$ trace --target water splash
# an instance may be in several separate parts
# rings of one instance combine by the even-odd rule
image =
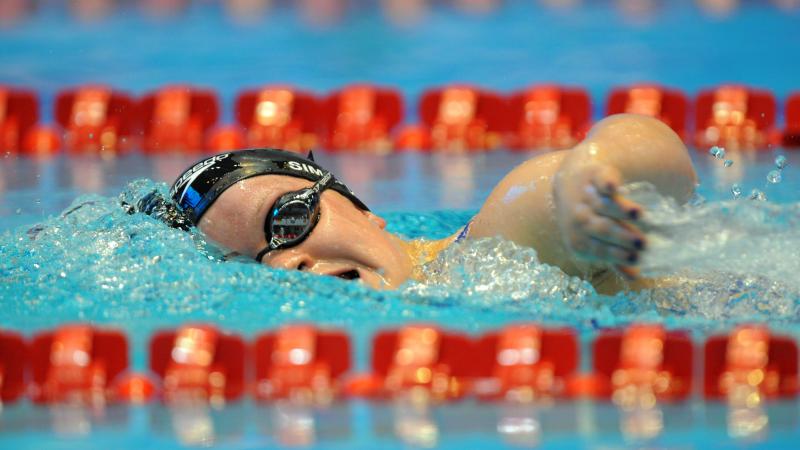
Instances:
[[[674,280],[673,287],[667,287],[658,296],[676,296],[674,304],[666,304],[661,300],[660,309],[683,305],[679,310],[681,314],[694,314],[708,318],[768,319],[797,321],[800,317],[797,304],[800,294],[800,282],[795,275],[800,265],[800,255],[795,250],[800,243],[800,204],[779,205],[766,202],[747,202],[729,201],[702,203],[691,205],[678,205],[672,200],[659,196],[651,186],[637,185],[630,188],[630,196],[648,207],[644,227],[647,231],[648,249],[643,256],[641,268],[644,275]]]
[[[481,330],[520,320],[566,323],[584,331],[641,320],[665,322],[671,326],[717,327],[721,321],[768,319],[798,324],[797,301],[800,286],[794,274],[799,265],[793,250],[800,244],[800,212],[798,206],[734,201],[678,206],[643,189],[633,193],[649,208],[646,215],[649,246],[641,266],[648,276],[672,278],[672,285],[636,293],[622,293],[611,297],[598,295],[588,283],[539,262],[535,251],[496,238],[472,240],[449,248],[423,270],[428,281],[410,284],[395,292],[374,291],[357,283],[292,271],[274,270],[247,260],[224,260],[222,251],[205,241],[201,234],[172,229],[145,214],[127,214],[119,203],[140,198],[155,189],[166,195],[166,185],[143,180],[132,183],[118,198],[89,196],[79,198],[63,213],[36,225],[0,235],[0,302],[3,308],[0,325],[30,331],[76,320],[106,323],[125,329],[145,349],[146,338],[154,329],[191,321],[214,322],[247,334],[292,321],[308,321],[346,327],[365,338],[377,328],[410,321],[437,322],[467,330]],[[440,238],[451,234],[469,219],[473,211],[446,211],[431,213],[388,213],[389,229],[410,238]]]
[[[551,315],[561,306],[574,309],[587,306],[588,301],[597,294],[589,282],[569,276],[556,267],[541,263],[534,249],[516,245],[512,242],[495,237],[474,240],[450,246],[434,261],[423,268],[425,283],[416,283],[405,289],[406,293],[425,298],[434,297],[451,299],[457,296],[460,303],[489,309],[494,308],[520,309],[530,312]]]

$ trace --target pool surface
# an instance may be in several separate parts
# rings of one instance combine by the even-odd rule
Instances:
[[[772,330],[800,339],[800,227],[800,151],[779,150],[727,155],[734,164],[691,150],[701,178],[697,200],[679,209],[641,191],[635,193],[650,204],[654,246],[642,262],[645,273],[686,281],[674,291],[600,296],[586,283],[537,262],[535,252],[496,240],[474,242],[454,249],[428,268],[429,283],[410,283],[396,292],[377,292],[343,280],[272,270],[247,261],[220,261],[221,252],[196,235],[169,229],[146,215],[126,215],[119,204],[165,185],[199,156],[175,155],[148,157],[138,153],[112,159],[60,156],[47,161],[3,156],[0,163],[0,327],[30,335],[65,323],[86,322],[122,329],[130,340],[132,370],[146,371],[147,342],[154,331],[190,322],[209,322],[247,337],[288,323],[305,322],[344,329],[354,341],[354,371],[367,371],[370,339],[377,330],[414,322],[434,323],[475,335],[521,321],[573,327],[580,337],[582,371],[590,370],[591,343],[600,329],[648,321],[691,332],[699,356],[703,339],[743,322],[768,323]],[[128,4],[104,20],[88,24],[72,19],[58,2],[46,2],[26,21],[0,30],[0,83],[32,88],[41,95],[44,120],[51,121],[53,96],[62,88],[100,81],[136,94],[176,81],[212,87],[222,95],[224,123],[232,121],[231,100],[241,89],[284,81],[321,93],[361,80],[397,87],[405,95],[407,123],[416,121],[415,98],[427,87],[467,81],[504,92],[545,81],[582,86],[591,93],[596,120],[603,116],[605,97],[612,87],[645,80],[694,92],[729,81],[767,88],[780,99],[800,88],[791,56],[800,54],[800,12],[748,1],[724,16],[709,14],[690,1],[652,2],[655,8],[626,15],[611,2],[587,2],[573,10],[549,9],[541,2],[510,2],[484,17],[457,12],[437,2],[415,26],[391,25],[374,5],[360,5],[336,22],[320,28],[309,25],[297,11],[281,2],[253,26],[231,23],[215,2],[194,2],[185,13],[162,21],[146,17]],[[743,438],[731,434],[725,404],[704,402],[697,391],[688,402],[662,405],[648,417],[630,417],[611,403],[575,401],[514,407],[468,400],[421,410],[408,405],[351,400],[317,412],[287,405],[260,405],[246,399],[219,410],[194,409],[175,411],[158,404],[130,407],[110,406],[101,413],[71,408],[40,408],[25,400],[0,411],[0,448],[174,448],[215,445],[221,448],[295,447],[334,448],[533,448],[788,448],[800,437],[797,400],[767,403],[768,430]],[[506,172],[535,153],[499,151],[475,155],[430,155],[415,153],[380,155],[316,153],[317,160],[341,177],[371,208],[388,220],[390,230],[409,238],[441,238],[463,226]],[[767,179],[779,154],[789,159],[778,184]],[[635,432],[647,420],[664,428],[654,436]]]

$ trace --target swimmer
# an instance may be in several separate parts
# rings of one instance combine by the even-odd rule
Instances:
[[[159,215],[181,228],[196,226],[211,241],[230,251],[275,268],[292,269],[360,281],[374,288],[395,288],[418,275],[423,264],[432,260],[444,249],[466,239],[499,236],[536,250],[542,262],[560,267],[564,272],[590,280],[601,293],[647,286],[647,280],[639,279],[636,264],[648,243],[638,224],[646,211],[619,192],[624,184],[649,181],[661,194],[685,203],[691,196],[698,180],[685,145],[669,127],[654,118],[635,115],[615,115],[598,122],[583,141],[571,149],[546,153],[520,164],[499,182],[474,218],[449,238],[433,241],[406,241],[386,231],[386,222],[372,211],[336,177],[308,158],[279,150],[259,149],[236,151],[210,157],[187,169],[174,183],[170,192],[175,206],[162,205]],[[155,208],[146,201],[137,208],[151,214]]]

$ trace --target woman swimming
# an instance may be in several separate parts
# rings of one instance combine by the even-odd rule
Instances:
[[[416,275],[417,269],[445,248],[461,240],[497,236],[534,248],[542,262],[557,266],[570,275],[578,275],[592,282],[600,291],[609,292],[625,288],[625,281],[637,278],[636,264],[647,243],[637,224],[643,215],[642,207],[619,193],[621,185],[636,182],[650,182],[661,194],[685,203],[693,192],[697,179],[687,150],[680,138],[662,122],[645,116],[616,115],[597,122],[585,140],[572,149],[544,154],[522,163],[501,180],[472,221],[445,240],[407,242],[385,230],[386,222],[368,209],[342,182],[308,158],[279,150],[257,149],[225,153],[207,158],[185,171],[174,183],[170,192],[178,208],[169,214],[175,226],[195,225],[212,241],[236,254],[248,256],[271,267],[301,270],[359,280],[374,288],[395,288]],[[139,210],[153,210],[140,204]]]

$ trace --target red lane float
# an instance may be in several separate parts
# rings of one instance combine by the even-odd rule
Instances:
[[[606,115],[624,113],[641,114],[657,118],[672,128],[682,139],[686,139],[686,127],[689,101],[686,95],[680,91],[651,84],[640,84],[632,86],[614,89],[609,96],[606,107]]]
[[[118,378],[128,367],[128,345],[126,337],[119,331],[98,329],[88,325],[69,325],[35,336],[30,347],[30,360],[32,375],[31,399],[36,403],[52,403],[77,401],[87,404],[95,404],[114,399],[113,387]]]
[[[22,336],[11,332],[0,331],[0,410],[3,403],[10,403],[15,401],[24,394],[26,386],[25,381],[25,370],[28,360],[28,348]]]
[[[745,400],[748,395],[754,393],[767,398],[792,397],[798,394],[798,349],[796,343],[789,337],[771,335],[767,327],[755,325],[738,326],[729,336],[714,336],[708,339],[705,345],[705,372],[704,393],[706,398],[713,399],[728,398],[734,400]]]
[[[786,125],[783,136],[783,145],[787,147],[800,147],[800,91],[792,94],[787,98],[786,103],[785,119]]]
[[[404,106],[401,94],[395,89],[370,85],[351,85],[333,93],[324,101],[323,108],[324,117],[323,122],[326,131],[327,147],[329,151],[360,151],[376,153],[388,153],[392,148],[392,132],[404,119]]]
[[[13,154],[21,153],[35,155],[50,155],[56,152],[60,147],[60,142],[56,134],[50,129],[38,126],[39,112],[38,97],[34,92],[21,89],[16,89],[0,85],[0,153],[4,154],[8,153]]]
[[[307,152],[319,144],[318,131],[320,123],[321,106],[319,100],[310,93],[285,86],[267,86],[260,89],[244,91],[238,95],[235,104],[236,122],[246,129],[246,147],[263,147],[278,148],[301,153]]]
[[[469,338],[465,335],[442,331],[435,326],[419,325],[411,325],[395,330],[389,330],[378,333],[373,340],[372,353],[372,374],[356,378],[350,383],[348,390],[351,394],[376,398],[390,398],[408,394],[421,395],[434,401],[443,401],[462,397],[466,392],[470,375],[469,363],[471,346]]]
[[[753,89],[736,85],[727,85],[711,90],[700,91],[695,104],[695,142],[698,148],[704,149],[716,145],[731,149],[765,149],[779,140],[775,129],[776,111],[776,100],[769,91]]]
[[[206,146],[207,150],[212,153],[219,153],[227,151],[242,149],[247,147],[244,134],[239,126],[235,125],[225,125],[212,129],[209,133]]]
[[[217,122],[219,114],[219,101],[215,92],[186,86],[169,86],[144,96],[140,103],[139,109],[140,119],[144,130],[142,148],[145,153],[181,152],[196,153],[206,149],[206,134]]]
[[[60,92],[55,99],[55,120],[65,130],[64,145],[66,150],[72,153],[93,153],[117,154],[130,150],[135,144],[132,139],[136,126],[136,104],[133,98],[128,95],[105,86],[85,86]]]
[[[150,343],[150,368],[162,381],[162,397],[167,402],[174,402],[186,400],[201,400],[220,405],[227,401],[236,400],[243,394],[245,387],[245,361],[246,347],[244,341],[238,336],[221,333],[218,329],[209,325],[192,325],[173,330],[160,332],[154,335]]]
[[[146,403],[153,399],[156,393],[155,383],[150,376],[138,373],[125,373],[119,378],[116,384],[116,397],[121,400],[136,404],[141,404]]]
[[[484,335],[476,343],[471,353],[470,364],[476,369],[472,372],[476,379],[470,391],[480,398],[490,400],[530,401],[543,397],[547,398],[566,395],[568,382],[577,369],[579,360],[579,351],[577,339],[573,330],[567,328],[557,329],[543,329],[535,325],[512,325],[497,332]]]
[[[341,378],[350,368],[350,340],[344,332],[319,330],[309,325],[293,325],[282,328],[276,332],[262,334],[256,338],[253,357],[255,365],[256,381],[255,397],[260,400],[289,399],[302,402],[323,404],[328,403],[342,392]]]
[[[419,105],[420,126],[407,128],[399,136],[396,145],[398,149],[413,149],[455,152],[487,151],[497,149],[501,144],[501,136],[506,131],[508,122],[506,101],[498,95],[492,92],[469,86],[451,86],[446,88],[429,90],[423,93]]]
[[[591,125],[591,105],[588,93],[584,89],[562,87],[551,85],[541,85],[511,94],[509,99],[510,131],[506,143],[509,148],[520,150],[545,149],[560,149],[572,147],[583,138]]]
[[[688,333],[680,331],[667,331],[660,325],[643,325],[631,325],[625,331],[617,330],[603,332],[594,342],[593,355],[593,365],[597,383],[595,395],[600,398],[612,398],[618,405],[629,406],[643,399],[648,401],[665,400],[684,400],[691,394],[693,367],[693,346]]]

